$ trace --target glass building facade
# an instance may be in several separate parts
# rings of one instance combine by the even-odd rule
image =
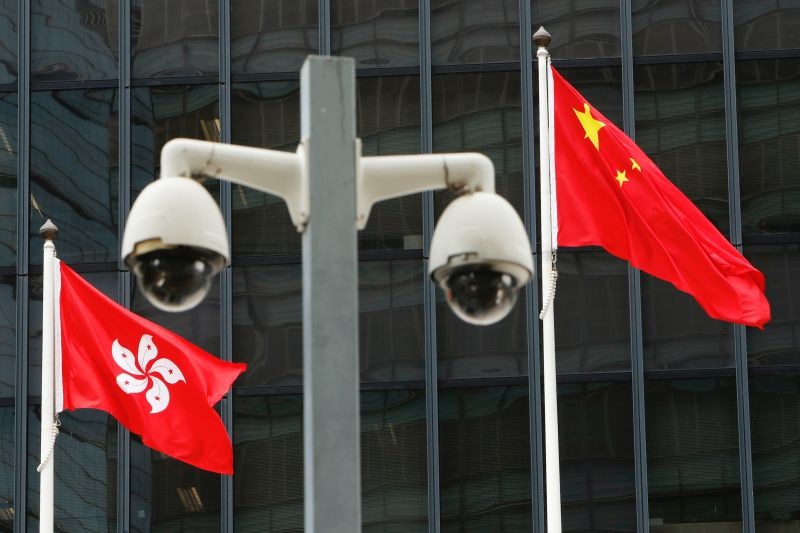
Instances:
[[[87,410],[63,414],[56,449],[55,521],[59,532],[286,532],[303,528],[303,433],[300,239],[278,199],[227,183],[207,182],[231,229],[233,259],[201,306],[186,314],[163,314],[145,301],[118,255],[129,205],[159,171],[159,151],[167,140],[180,136],[293,151],[299,139],[299,69],[307,53],[353,56],[357,66],[357,127],[366,155],[478,150],[494,160],[498,191],[517,209],[537,242],[536,78],[531,31],[542,24],[552,33],[552,61],[599,110],[631,135],[675,183],[765,275],[773,318],[763,331],[710,320],[688,296],[597,249],[562,250],[556,318],[563,530],[574,532],[800,532],[800,1],[786,0],[0,0],[0,531],[38,531],[42,257],[38,227],[49,217],[59,225],[58,256],[112,298],[225,359],[248,362],[249,368],[218,407],[234,441],[235,476],[202,472],[149,449],[105,413]],[[449,193],[426,193],[378,204],[359,240],[362,506],[364,532],[544,532],[541,359],[537,289],[529,287],[510,316],[492,327],[474,328],[456,319],[425,275],[430,237]]]

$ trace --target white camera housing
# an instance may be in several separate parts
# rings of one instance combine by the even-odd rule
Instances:
[[[529,239],[521,219],[508,201],[496,194],[483,192],[465,193],[450,203],[437,221],[431,245],[429,265],[429,276],[444,290],[449,305],[458,316],[469,323],[480,325],[492,324],[504,318],[513,307],[520,288],[530,280],[533,270],[533,260]]]

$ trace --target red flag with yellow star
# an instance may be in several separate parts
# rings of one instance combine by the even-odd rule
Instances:
[[[657,167],[632,140],[594,108],[552,68],[552,100],[551,119],[557,216],[557,243],[561,246],[600,246],[645,272],[671,283],[679,289],[693,296],[704,310],[713,318],[762,328],[770,318],[770,307],[764,296],[764,276],[746,260],[697,208]]]

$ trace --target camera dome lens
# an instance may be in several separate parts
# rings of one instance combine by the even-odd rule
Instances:
[[[462,320],[475,325],[487,325],[495,323],[504,318],[514,306],[517,296],[516,279],[509,274],[498,271],[490,267],[477,267],[473,265],[465,265],[455,269],[445,281],[444,286],[447,301],[450,307]]]
[[[176,312],[187,310],[197,305],[207,294],[214,276],[224,265],[224,257],[206,250],[188,246],[177,246],[177,247],[154,250],[136,257],[133,269],[143,293],[154,306],[165,311]]]

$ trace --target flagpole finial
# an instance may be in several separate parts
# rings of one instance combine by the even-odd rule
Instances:
[[[541,27],[533,34],[532,39],[535,44],[539,47],[546,47],[550,44],[551,40],[551,36],[543,26],[539,26]]]
[[[59,232],[58,228],[50,219],[46,219],[48,220],[40,227],[39,233],[44,239],[49,240],[54,240]]]

